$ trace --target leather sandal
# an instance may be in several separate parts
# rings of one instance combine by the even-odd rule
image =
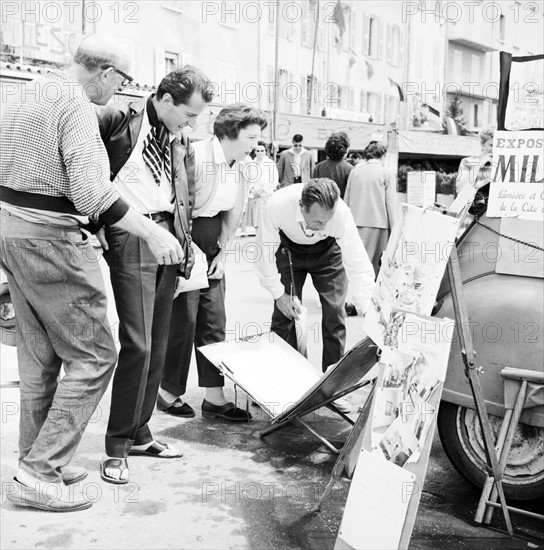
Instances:
[[[251,413],[237,407],[232,402],[228,402],[222,405],[216,405],[204,399],[202,405],[202,416],[206,418],[222,418],[229,421],[246,422],[252,419]]]
[[[129,452],[129,455],[134,456],[149,456],[151,457],[168,459],[181,457],[184,454],[180,451],[176,451],[176,454],[168,455],[170,454],[165,454],[165,451],[172,450],[167,443],[163,443],[158,441],[154,441],[145,449],[136,449],[132,448]]]
[[[116,484],[127,484],[130,478],[122,479],[124,478],[117,479],[106,475],[105,470],[108,468],[114,468],[119,470],[121,475],[124,470],[128,471],[128,464],[126,458],[108,458],[101,463],[101,478],[105,481],[109,483]]]

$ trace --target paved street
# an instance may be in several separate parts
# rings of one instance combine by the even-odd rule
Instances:
[[[1,477],[2,483],[0,547],[5,550],[34,548],[153,549],[167,548],[212,549],[228,548],[333,549],[350,483],[346,479],[335,490],[319,514],[315,512],[316,503],[327,482],[336,457],[300,426],[292,425],[261,440],[258,433],[267,425],[267,418],[261,410],[252,406],[254,421],[249,424],[234,425],[225,421],[210,421],[201,417],[199,408],[204,394],[196,385],[196,367],[191,373],[187,399],[197,410],[196,419],[182,420],[157,412],[151,422],[154,433],[160,439],[180,446],[185,453],[182,459],[162,460],[139,457],[129,459],[131,482],[123,487],[101,482],[99,471],[109,404],[108,392],[86,431],[73,463],[89,468],[89,478],[77,488],[97,500],[91,509],[66,515],[17,508],[6,502],[5,492],[15,471],[17,458],[18,392],[16,388],[1,389]],[[473,520],[479,494],[450,466],[436,437],[433,445],[427,478],[410,547],[414,549],[508,549],[537,548],[542,542],[542,529],[537,523],[520,517],[513,517],[517,537],[512,541],[500,530],[478,527]],[[227,275],[228,339],[268,330],[272,300],[260,287],[251,263],[255,253],[252,238],[237,239],[229,257]],[[309,355],[313,364],[320,365],[320,312],[314,290],[310,286],[305,291],[305,302],[309,310]],[[347,424],[322,409],[308,418],[340,445],[347,435]],[[16,377],[16,358],[13,348],[2,347],[2,383]],[[348,347],[361,339],[360,317],[348,318]],[[366,396],[363,390],[351,397],[354,413]],[[117,320],[112,300],[110,319],[114,332]],[[238,393],[238,399],[245,407],[246,397]],[[535,503],[532,509],[536,511],[543,503]],[[494,525],[503,527],[498,518]]]

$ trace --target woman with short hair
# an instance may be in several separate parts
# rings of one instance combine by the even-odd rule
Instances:
[[[326,143],[325,148],[327,159],[317,164],[314,169],[312,178],[328,178],[333,180],[337,184],[340,191],[340,197],[343,198],[344,196],[349,175],[353,168],[351,164],[345,160],[350,146],[350,140],[346,133],[341,132],[331,134]]]
[[[224,379],[219,370],[198,351],[197,347],[224,341],[226,333],[225,290],[224,265],[226,248],[234,237],[243,212],[247,176],[244,162],[256,145],[262,130],[268,125],[263,111],[238,103],[227,106],[219,112],[214,124],[214,137],[194,143],[195,159],[195,190],[192,231],[192,240],[205,253],[208,263],[208,288],[180,293],[174,301],[165,365],[157,407],[171,415],[188,418],[196,415],[192,407],[183,401],[194,344],[200,386],[206,388],[205,398],[202,404],[202,415],[211,418],[222,418],[233,421],[247,421],[251,419],[251,415],[226,399],[223,389]]]

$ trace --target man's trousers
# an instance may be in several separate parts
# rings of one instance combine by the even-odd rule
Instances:
[[[119,321],[119,338],[121,346],[118,363],[113,380],[111,406],[106,438],[106,454],[111,457],[127,457],[132,445],[143,445],[153,440],[148,424],[154,409],[163,369],[175,286],[176,265],[159,265],[145,241],[134,235],[115,227],[107,227],[106,235],[110,249],[104,254],[110,268],[110,275]],[[173,219],[160,222],[163,227],[173,233]]]
[[[1,252],[1,265],[7,276],[10,293],[16,314],[17,330],[17,347],[20,381],[20,418],[19,457],[20,467],[33,476],[46,482],[62,483],[61,468],[69,464],[85,429],[107,387],[115,366],[117,355],[107,316],[107,300],[98,254],[77,226],[67,228],[24,221],[2,209],[1,216],[2,235]],[[62,364],[65,374],[59,380]]]
[[[292,241],[280,232],[281,244],[276,253],[276,262],[286,294],[290,294],[291,284],[291,273],[288,256],[287,249],[291,251],[295,293],[302,302],[302,291],[307,275],[311,276],[313,284],[319,295],[322,308],[322,328],[321,332],[323,341],[322,364],[322,371],[326,371],[327,367],[337,362],[344,353],[346,335],[344,306],[347,290],[347,277],[342,262],[341,250],[335,239],[330,237],[313,245],[301,245]],[[296,342],[295,321],[284,316],[274,303],[271,330],[296,349]]]

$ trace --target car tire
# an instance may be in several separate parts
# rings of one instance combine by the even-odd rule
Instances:
[[[467,480],[477,487],[482,488],[486,477],[485,460],[481,430],[476,412],[472,409],[442,401],[440,407],[437,421],[438,429],[443,448],[451,463]],[[544,498],[544,429],[519,423],[503,480],[504,493],[507,499],[522,501]],[[496,438],[502,418],[490,416],[494,438]]]

